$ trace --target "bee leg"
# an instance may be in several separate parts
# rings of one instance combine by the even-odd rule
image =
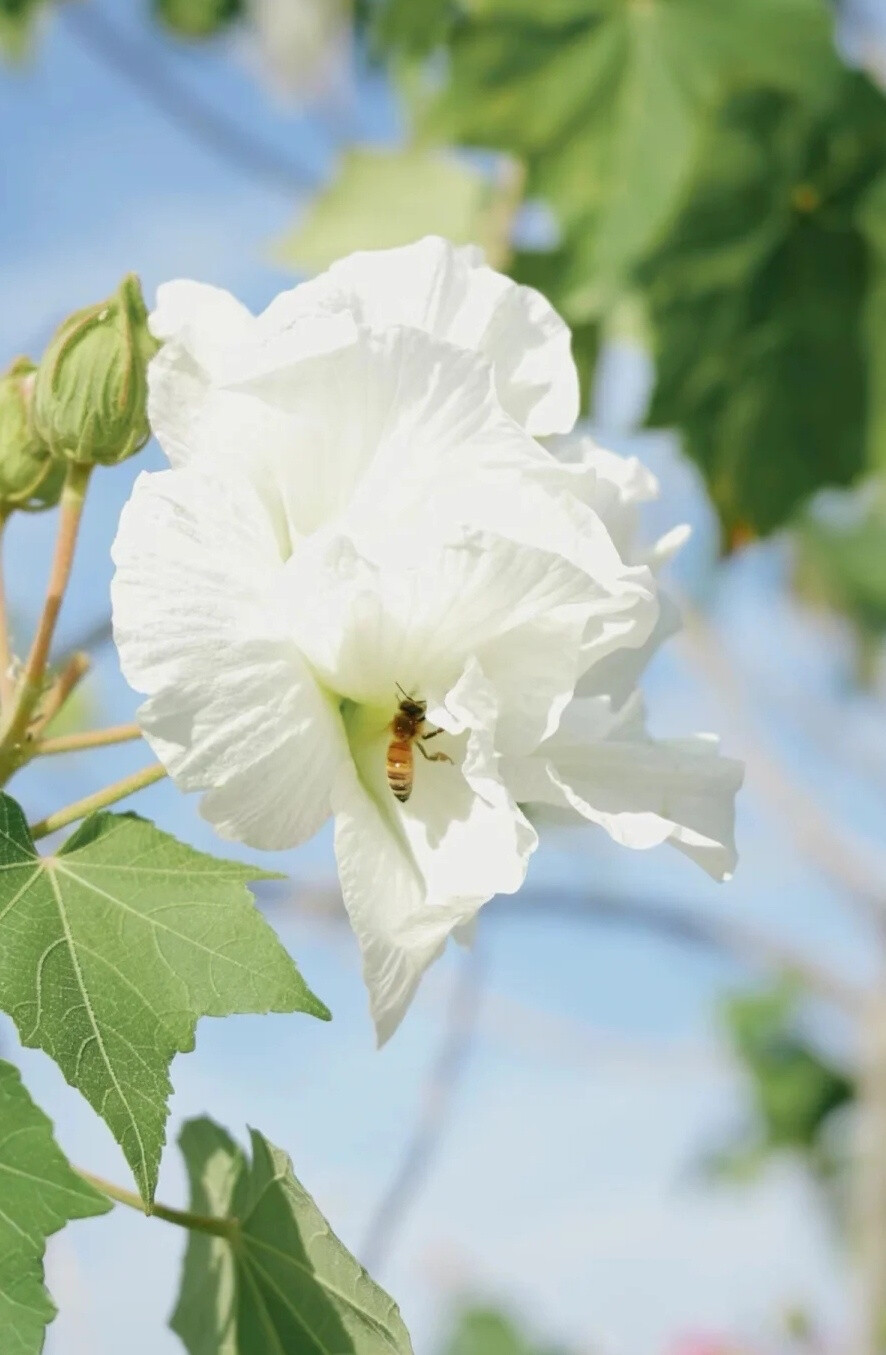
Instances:
[[[430,732],[421,735],[422,740],[426,741],[446,731],[438,727]]]
[[[452,763],[452,758],[447,754],[440,752],[431,754],[425,750],[421,742],[417,742],[416,746],[418,750],[426,760],[434,762],[447,762]]]

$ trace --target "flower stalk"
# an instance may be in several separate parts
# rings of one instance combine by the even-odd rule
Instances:
[[[72,693],[89,671],[91,664],[90,657],[81,650],[73,654],[60,672],[40,704],[39,712],[29,728],[24,749],[28,760],[35,755],[36,744],[42,733],[52,722],[62,709]]]
[[[52,642],[63,599],[69,582],[86,492],[92,467],[73,463],[68,466],[62,495],[58,534],[45,601],[34,639],[0,736],[0,784],[4,784],[22,762],[22,745],[36,707],[44,691],[44,680]]]
[[[14,695],[13,663],[3,564],[3,549],[5,530],[11,512],[7,511],[0,511],[0,715],[5,714]]]
[[[132,723],[114,726],[103,729],[55,737],[36,741],[33,747],[33,756],[49,756],[110,746],[137,740],[143,736],[138,725]]]
[[[34,841],[45,837],[74,822],[109,806],[166,777],[167,771],[160,764],[153,764],[55,812],[29,828]]]
[[[858,1333],[857,1346],[862,1355],[882,1355],[886,1347],[886,1154],[883,1147],[886,1142],[886,995],[878,984],[869,998],[861,1023],[861,1063],[859,1080],[856,1153],[856,1173],[854,1185],[854,1240],[857,1251],[861,1329]]]

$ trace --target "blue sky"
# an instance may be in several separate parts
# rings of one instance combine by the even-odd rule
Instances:
[[[744,979],[733,965],[686,953],[647,935],[558,918],[544,910],[546,885],[681,902],[767,924],[856,973],[866,969],[866,938],[849,923],[833,890],[796,856],[784,826],[750,790],[739,804],[741,864],[732,884],[714,887],[676,853],[629,854],[590,832],[547,842],[532,869],[537,906],[515,915],[492,905],[479,931],[488,979],[476,1045],[439,1159],[380,1276],[403,1306],[419,1355],[433,1351],[441,1315],[462,1291],[502,1300],[542,1330],[585,1348],[640,1355],[666,1349],[679,1331],[717,1328],[753,1338],[771,1330],[782,1308],[800,1301],[834,1324],[846,1303],[841,1263],[801,1175],[785,1165],[752,1189],[701,1188],[688,1168],[742,1116],[741,1085],[720,1047],[712,1014],[718,993]],[[258,308],[291,279],[270,267],[266,251],[300,206],[242,179],[161,118],[126,82],[82,51],[62,20],[51,25],[30,68],[0,75],[0,360],[41,344],[63,313],[108,292],[126,270],[141,273],[148,296],[162,280],[184,275],[224,284]],[[274,916],[310,982],[335,1012],[331,1027],[299,1018],[242,1018],[201,1024],[196,1052],[175,1062],[172,1142],[181,1119],[207,1112],[242,1137],[248,1120],[284,1147],[338,1232],[357,1250],[409,1134],[427,1070],[442,1037],[452,959],[435,969],[403,1028],[383,1054],[375,1053],[353,944],[343,928],[288,909]],[[758,729],[825,806],[873,846],[886,827],[886,733],[879,701],[852,689],[849,652],[840,626],[798,610],[785,594],[786,548],[776,541],[714,571],[712,522],[696,481],[668,438],[629,434],[649,378],[643,357],[627,350],[608,354],[598,405],[600,435],[617,450],[638,450],[663,477],[664,501],[650,514],[650,530],[689,519],[696,533],[677,569],[681,584],[707,605],[747,684]],[[164,1226],[117,1209],[111,1219],[74,1226],[51,1245],[48,1271],[61,1312],[47,1347],[55,1355],[173,1355],[180,1344],[166,1328],[182,1238]],[[361,77],[352,98],[312,113],[280,108],[227,50],[187,53],[147,36],[182,80],[268,139],[305,170],[306,190],[330,171],[336,146],[347,138],[389,139],[397,133],[397,110],[377,78]],[[141,458],[98,477],[60,638],[70,640],[108,611],[109,557],[117,514],[139,469],[162,464],[153,446]],[[652,670],[647,690],[656,733],[719,729],[729,753],[741,757],[743,732],[673,645]],[[127,1170],[107,1132],[44,1056],[28,1052],[21,1057],[28,1084],[56,1121],[59,1138],[76,1162],[125,1182]],[[145,752],[131,747],[30,770],[17,787],[33,818],[141,764]],[[34,609],[53,531],[49,518],[13,524],[6,563],[20,616]],[[219,847],[189,799],[158,785],[138,803],[165,828],[210,851]],[[103,723],[131,718],[136,704],[107,649],[97,664],[91,697]],[[279,864],[304,886],[334,880],[329,834]],[[160,1196],[182,1200],[182,1172],[173,1146],[164,1161]],[[140,28],[140,5],[104,2],[132,30]],[[0,1043],[12,1053],[15,1033],[3,1024]]]

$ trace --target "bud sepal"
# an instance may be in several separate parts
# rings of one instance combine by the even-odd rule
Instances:
[[[54,506],[58,500],[64,477],[63,469],[51,457],[47,447],[34,428],[32,410],[36,365],[24,356],[15,359],[9,368],[0,378],[0,514],[5,515],[14,509],[37,511]]]
[[[86,465],[115,465],[139,451],[151,437],[147,416],[147,365],[159,346],[148,331],[147,314],[138,278],[130,273],[109,299],[74,313],[58,328],[37,369],[32,421],[56,460]]]

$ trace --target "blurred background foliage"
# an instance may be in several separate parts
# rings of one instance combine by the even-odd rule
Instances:
[[[715,1177],[737,1180],[749,1179],[779,1154],[796,1154],[822,1188],[829,1207],[835,1209],[838,1220],[845,1222],[847,1203],[843,1195],[848,1147],[840,1114],[853,1104],[856,1094],[855,1077],[820,1049],[804,1018],[802,989],[788,980],[762,990],[732,995],[723,1005],[722,1018],[727,1037],[746,1074],[749,1108],[748,1122],[727,1147],[712,1155],[706,1165]]]
[[[562,1348],[536,1344],[526,1336],[510,1317],[493,1309],[476,1306],[467,1306],[457,1315],[450,1337],[442,1348],[440,1355],[568,1355]]]
[[[655,374],[644,425],[678,431],[685,454],[699,470],[719,522],[724,556],[778,530],[788,534],[797,598],[843,617],[856,637],[858,682],[873,682],[886,630],[886,101],[875,63],[850,65],[836,43],[836,7],[822,0],[300,0],[289,7],[271,0],[145,0],[163,31],[194,47],[250,33],[264,53],[278,88],[308,94],[338,43],[351,43],[396,85],[403,108],[400,145],[343,147],[336,170],[284,237],[268,243],[276,259],[298,272],[314,272],[353,249],[397,245],[432,231],[482,246],[491,262],[546,293],[572,326],[586,409],[590,409],[597,361],[607,341],[627,339],[646,348]],[[857,1096],[857,1075],[831,1056],[808,1021],[803,989],[781,982],[725,1002],[722,1027],[747,1079],[749,1122],[707,1165],[718,1174],[743,1178],[785,1153],[801,1160],[841,1217],[846,1118]],[[466,1308],[441,1355],[556,1355],[493,1310]],[[0,49],[10,62],[24,62],[56,8],[88,9],[83,0],[0,0]]]
[[[328,1],[293,5],[289,34],[301,78],[349,19],[371,60],[384,65],[402,90],[406,135],[401,148],[350,147],[341,157],[337,174],[275,251],[281,261],[311,272],[353,248],[402,244],[430,230],[483,245],[492,261],[546,292],[572,325],[587,399],[602,337],[627,332],[648,344],[658,375],[645,420],[650,427],[679,429],[686,454],[699,466],[720,520],[725,552],[786,525],[797,530],[799,577],[819,579],[803,595],[846,613],[865,643],[880,633],[886,601],[884,570],[863,563],[883,556],[883,513],[868,508],[850,530],[805,510],[820,489],[880,483],[886,451],[886,97],[870,74],[848,68],[835,44],[833,11],[824,0],[427,0],[355,0],[354,8]],[[189,43],[269,21],[262,0],[151,0],[159,23]],[[22,57],[50,0],[0,0],[0,42],[11,57]],[[279,48],[285,36],[278,16],[263,45]],[[883,501],[877,487],[864,501]]]
[[[798,532],[799,577],[819,579],[805,596],[844,611],[865,639],[879,635],[886,604],[886,579],[861,561],[882,554],[882,512],[868,508],[851,530],[805,511],[823,488],[865,486],[865,503],[882,502],[886,433],[886,96],[869,73],[849,69],[835,45],[834,13],[825,0],[424,0],[320,0],[281,7],[266,0],[151,0],[158,24],[191,45],[250,27],[300,87],[351,23],[369,59],[384,66],[401,90],[406,131],[401,148],[349,147],[333,176],[274,253],[298,271],[316,271],[350,249],[399,245],[429,231],[482,245],[493,262],[547,293],[573,327],[587,401],[602,337],[626,333],[645,342],[655,360],[656,379],[646,425],[679,430],[685,452],[699,468],[720,520],[724,552],[787,525]],[[0,47],[11,60],[24,60],[54,0],[0,0]]]

